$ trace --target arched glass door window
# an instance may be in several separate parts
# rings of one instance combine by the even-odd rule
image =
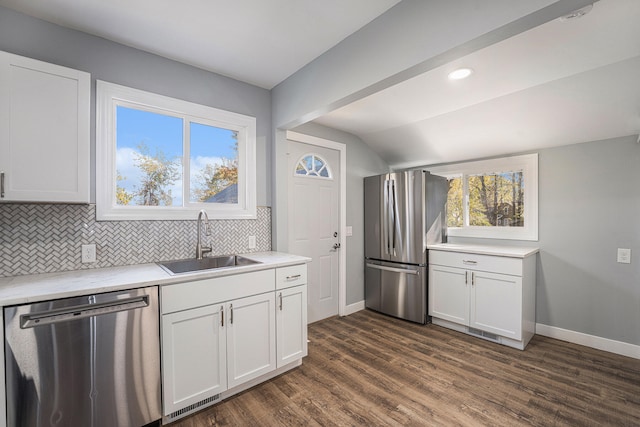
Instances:
[[[295,175],[321,178],[332,179],[332,174],[328,164],[323,158],[316,154],[306,154],[297,162],[295,172],[294,170]]]

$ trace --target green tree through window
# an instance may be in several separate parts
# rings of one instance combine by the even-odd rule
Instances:
[[[522,171],[511,171],[507,172],[472,175],[461,177],[454,177],[449,180],[449,186],[447,206],[447,226],[452,227],[464,227],[464,192],[463,185],[466,179],[468,199],[468,226],[492,227],[496,226],[503,227],[521,227],[525,226],[524,209],[524,184]]]

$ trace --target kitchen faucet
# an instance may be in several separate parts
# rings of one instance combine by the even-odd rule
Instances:
[[[212,247],[211,245],[203,247],[201,243],[201,226],[203,215],[204,217],[205,231],[205,235],[209,236],[211,234],[208,216],[204,209],[199,211],[197,222],[197,234],[196,255],[196,259],[201,260],[204,254],[212,252]]]

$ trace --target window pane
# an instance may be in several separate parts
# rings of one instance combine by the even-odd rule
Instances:
[[[151,112],[118,106],[116,110],[116,172],[117,176],[116,191],[116,204],[121,205],[158,206],[182,206],[182,200],[182,119]]]
[[[190,202],[195,203],[238,203],[238,135],[237,131],[191,122],[190,127]]]
[[[523,174],[521,170],[517,172],[507,172],[469,176],[468,180],[469,202],[469,226],[489,226],[520,227],[524,226],[523,206],[524,202],[524,195]]]
[[[331,178],[331,176],[327,165],[323,159],[312,154],[306,156],[299,161],[296,167],[295,174],[300,175],[318,177],[327,178]]]
[[[462,177],[457,177],[449,180],[449,185],[447,205],[447,227],[462,227],[464,223],[463,208],[463,198]]]

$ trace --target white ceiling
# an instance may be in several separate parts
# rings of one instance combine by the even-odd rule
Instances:
[[[472,159],[637,134],[640,128],[640,0],[599,0],[588,15],[579,19],[564,21],[557,19],[343,107],[314,121],[358,135],[393,167],[400,168]],[[449,81],[446,74],[459,67],[470,67],[475,71],[467,80]]]
[[[483,49],[329,113],[314,122],[356,134],[393,167],[398,168],[449,162],[514,153],[549,147],[637,134],[640,129],[640,0],[599,0],[589,14],[580,19],[563,22],[555,20]],[[178,2],[169,0],[0,0],[0,5],[64,26],[92,34],[269,89],[396,4],[400,0],[191,0]],[[445,75],[459,66],[471,67],[476,71],[465,81],[449,82]]]
[[[0,5],[66,27],[75,29],[268,89],[272,88],[311,61],[395,5],[401,0],[184,0],[0,0]]]

